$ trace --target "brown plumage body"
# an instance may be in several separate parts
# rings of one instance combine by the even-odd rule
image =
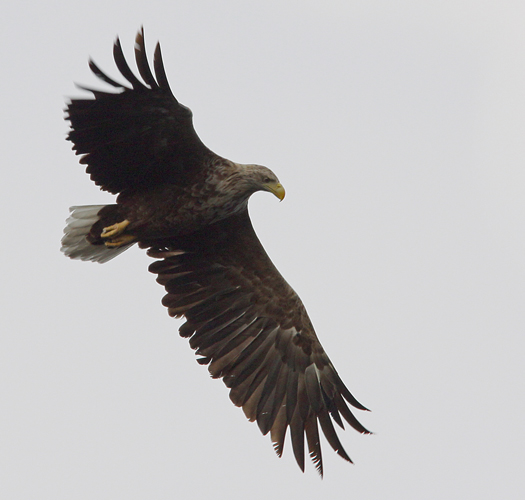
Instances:
[[[105,207],[100,219],[92,228],[89,235],[90,241],[94,244],[104,244],[105,240],[101,236],[103,228],[123,220],[131,222],[126,229],[126,233],[133,235],[137,241],[164,239],[168,237],[174,238],[182,236],[238,213],[245,209],[250,195],[257,190],[255,185],[252,189],[244,186],[242,180],[244,175],[255,172],[265,179],[277,181],[273,173],[264,167],[257,165],[242,165],[220,158],[214,158],[210,163],[208,175],[192,180],[189,186],[170,183],[164,183],[143,188],[135,187],[124,191],[117,197],[117,204]]]
[[[114,55],[117,66],[132,88],[126,87],[109,78],[92,61],[89,66],[97,76],[121,92],[111,93],[91,90],[95,99],[73,99],[66,110],[72,127],[69,137],[93,181],[103,189],[118,195],[116,205],[74,207],[62,240],[64,253],[72,258],[105,262],[136,242],[158,260],[149,267],[168,293],[162,301],[172,316],[185,317],[186,321],[179,330],[199,356],[199,363],[208,365],[212,377],[221,377],[230,389],[230,397],[265,434],[269,432],[276,451],[281,456],[286,432],[290,429],[292,447],[299,466],[304,470],[305,437],[310,455],[320,474],[323,470],[318,423],[333,450],[350,462],[334,429],[333,421],[343,428],[342,416],[357,432],[368,433],[351,412],[347,404],[366,410],[348,391],[319,342],[302,302],[272,263],[254,232],[247,210],[248,199],[255,191],[266,190],[283,199],[284,191],[273,171],[261,166],[237,164],[216,155],[203,145],[193,128],[191,111],[176,100],[168,85],[158,44],[154,59],[155,77],[148,65],[142,32],[137,35],[135,55],[142,82],[131,71],[125,60],[118,39],[115,44]]]

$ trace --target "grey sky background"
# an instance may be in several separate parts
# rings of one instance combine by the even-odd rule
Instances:
[[[74,2],[18,2],[2,7],[3,29],[1,95],[2,230],[0,344],[0,497],[8,499],[231,499],[252,498],[461,499],[523,499],[525,359],[525,197],[525,9],[519,1],[327,1],[112,1]],[[324,442],[325,480],[319,480],[311,463],[301,475],[287,442],[283,459],[276,458],[269,440],[232,405],[222,382],[211,380],[177,330],[181,322],[170,318],[160,303],[163,291],[146,268],[152,260],[135,247],[107,265],[69,261],[58,250],[70,205],[109,203],[114,198],[93,185],[64,139],[68,128],[62,117],[65,97],[82,95],[72,83],[94,84],[86,63],[89,55],[113,77],[112,44],[118,33],[127,56],[132,57],[135,32],[144,24],[149,54],[160,39],[168,77],[176,96],[193,110],[197,132],[210,149],[234,161],[260,163],[275,171],[288,191],[284,203],[262,193],[251,198],[250,211],[256,231],[275,264],[304,301],[321,341],[351,392],[373,412],[357,416],[376,435],[364,437],[349,429],[339,434],[355,465],[344,463]]]

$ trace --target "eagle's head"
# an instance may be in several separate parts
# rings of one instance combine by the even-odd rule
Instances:
[[[281,202],[285,196],[285,192],[284,188],[277,177],[269,168],[259,165],[250,164],[246,165],[237,164],[239,167],[239,176],[236,181],[237,186],[245,191],[249,195],[250,195],[258,191],[267,191],[275,195]]]

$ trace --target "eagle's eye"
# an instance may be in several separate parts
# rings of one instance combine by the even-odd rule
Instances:
[[[266,184],[271,182],[271,179],[269,177],[265,177],[263,182]]]

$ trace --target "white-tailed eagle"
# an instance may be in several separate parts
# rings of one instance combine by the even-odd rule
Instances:
[[[71,128],[68,137],[94,183],[119,197],[113,205],[72,207],[62,242],[62,252],[74,259],[106,262],[136,243],[157,260],[148,268],[167,291],[163,301],[171,316],[186,318],[179,330],[199,356],[198,363],[207,365],[213,378],[223,378],[234,404],[241,407],[250,421],[256,421],[263,434],[269,433],[276,452],[281,457],[286,433],[289,428],[294,455],[300,468],[304,470],[305,436],[309,453],[321,476],[323,471],[319,432],[319,424],[331,447],[344,459],[350,461],[335,431],[333,421],[343,428],[343,419],[361,433],[368,433],[351,412],[347,403],[360,410],[366,410],[347,389],[318,340],[301,300],[276,269],[255,234],[247,210],[248,199],[256,191],[268,191],[282,200],[285,192],[276,175],[264,166],[238,164],[216,155],[203,144],[194,130],[191,111],[177,101],[170,90],[158,43],[154,55],[154,75],[148,64],[142,31],[137,34],[135,49],[136,62],[142,81],[129,68],[117,38],[114,47],[114,59],[120,72],[130,86],[123,85],[110,78],[91,61],[89,65],[95,75],[117,91],[107,92],[83,88],[93,93],[93,98],[71,100],[66,109]]]

